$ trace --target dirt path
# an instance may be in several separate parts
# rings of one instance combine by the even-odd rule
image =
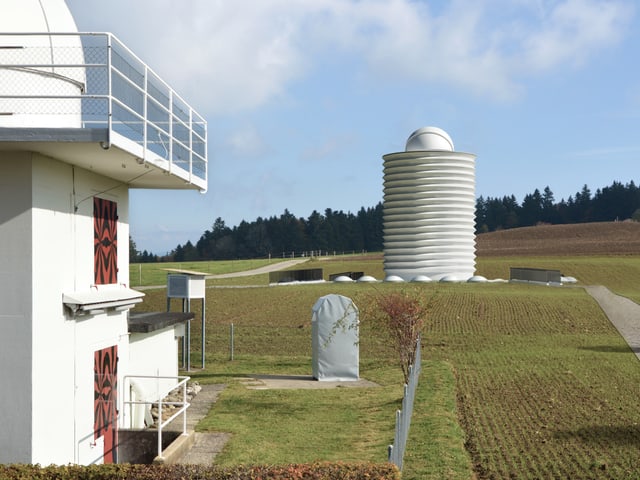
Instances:
[[[627,298],[615,294],[603,286],[588,286],[584,288],[598,303],[606,315],[622,336],[639,359],[640,359],[640,306]]]
[[[268,265],[251,270],[230,273],[224,274],[208,275],[204,278],[208,279],[218,279],[238,277],[249,276],[282,270],[301,263],[307,262],[309,258],[299,258],[276,263]]]

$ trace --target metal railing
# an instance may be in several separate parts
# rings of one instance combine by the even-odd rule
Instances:
[[[207,170],[207,125],[205,120],[165,82],[111,33],[0,33],[0,113],[4,124],[23,117],[40,118],[45,117],[62,119],[62,124],[74,124],[76,118],[78,128],[105,128],[108,132],[107,148],[116,134],[140,147],[141,160],[167,160],[167,171],[179,169],[189,181],[206,190]]]
[[[388,447],[388,461],[395,464],[401,471],[403,466],[403,459],[410,427],[416,391],[421,370],[421,341],[418,337],[414,361],[413,365],[409,369],[409,375],[408,384],[404,384],[404,392],[401,410],[396,411],[396,422],[394,439],[394,443]]]
[[[133,423],[133,415],[132,410],[135,405],[158,405],[158,413],[157,428],[158,432],[157,445],[157,456],[162,458],[162,436],[164,428],[181,414],[183,415],[182,435],[187,434],[187,410],[190,405],[187,401],[187,383],[191,378],[187,376],[155,376],[133,375],[128,375],[123,378],[126,393],[131,390],[131,379],[150,379],[158,381],[158,398],[154,399],[132,400],[127,400],[123,401],[125,422],[127,415],[127,407],[129,407],[129,422]],[[160,387],[160,380],[179,380],[173,387],[172,391],[182,387],[182,402],[163,401]],[[163,421],[163,406],[170,405],[180,407],[168,418]]]

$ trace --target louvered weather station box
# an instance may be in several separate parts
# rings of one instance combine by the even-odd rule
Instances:
[[[184,273],[169,273],[167,279],[167,295],[168,299],[172,298],[189,299],[200,299],[205,298],[205,274],[196,272],[182,271]]]
[[[187,270],[175,269],[165,269],[169,272],[167,276],[167,311],[171,310],[171,299],[174,298],[182,299],[182,312],[191,312],[191,299],[202,299],[201,348],[201,362],[203,370],[205,366],[205,294],[206,287],[205,282],[205,273]],[[183,338],[182,349],[182,358],[183,368],[190,371],[190,320],[187,324],[186,334]]]

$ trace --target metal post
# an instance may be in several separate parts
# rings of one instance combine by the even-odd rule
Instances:
[[[183,409],[186,404],[186,400],[187,390],[186,392],[187,387],[187,383],[186,380],[183,384],[183,392],[182,407]],[[186,409],[183,414],[183,435],[187,433],[187,418]]]
[[[163,423],[162,414],[162,399],[160,395],[160,380],[158,377],[157,381],[158,403],[158,440],[157,444],[158,450],[158,457],[161,457],[162,451],[162,421]]]
[[[191,320],[187,320],[187,372],[191,372]]]
[[[108,103],[107,126],[108,138],[106,147],[110,147],[111,143],[111,138],[113,117],[113,106],[112,83],[112,36],[109,34],[107,34],[107,87]]]
[[[234,325],[232,322],[230,325],[230,360],[233,361],[234,359]]]
[[[172,88],[169,91],[170,124],[169,122],[169,147],[167,153],[169,164],[169,173],[171,173],[173,169],[173,145],[174,141],[173,132],[174,131],[173,127],[174,123],[173,100],[173,92]]]
[[[144,85],[143,96],[143,122],[142,120],[143,128],[143,157],[147,157],[146,156],[146,152],[148,148],[148,104],[149,88],[148,67],[145,63],[144,68],[144,77],[143,81]],[[144,158],[141,160],[147,160]]]
[[[205,326],[205,299],[203,296],[202,303],[202,316],[201,335],[202,339],[201,340],[201,347],[202,369],[206,368],[205,367],[205,337],[206,339],[205,331],[206,327]]]
[[[402,419],[401,417],[402,413],[399,409],[396,412],[396,425],[395,432],[394,445],[399,448],[396,455],[394,459],[396,464],[401,471],[402,469],[402,457],[404,453],[402,449],[400,437],[401,437],[401,430],[400,432]]]
[[[185,333],[183,333],[182,340],[182,369],[185,369],[186,365],[186,324],[185,326]]]
[[[190,347],[191,327],[191,323],[190,325],[191,320],[187,320],[187,330],[186,334],[187,338],[187,363],[186,370],[190,372]],[[186,312],[190,312],[190,300],[188,297],[186,300]]]

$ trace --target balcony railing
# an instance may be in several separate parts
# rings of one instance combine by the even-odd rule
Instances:
[[[168,172],[179,176],[205,190],[207,182],[207,125],[205,120],[165,82],[119,40],[109,33],[0,33],[0,126],[16,128],[57,128],[106,129],[107,135],[103,147],[107,148],[114,144],[144,161],[151,161]]]

